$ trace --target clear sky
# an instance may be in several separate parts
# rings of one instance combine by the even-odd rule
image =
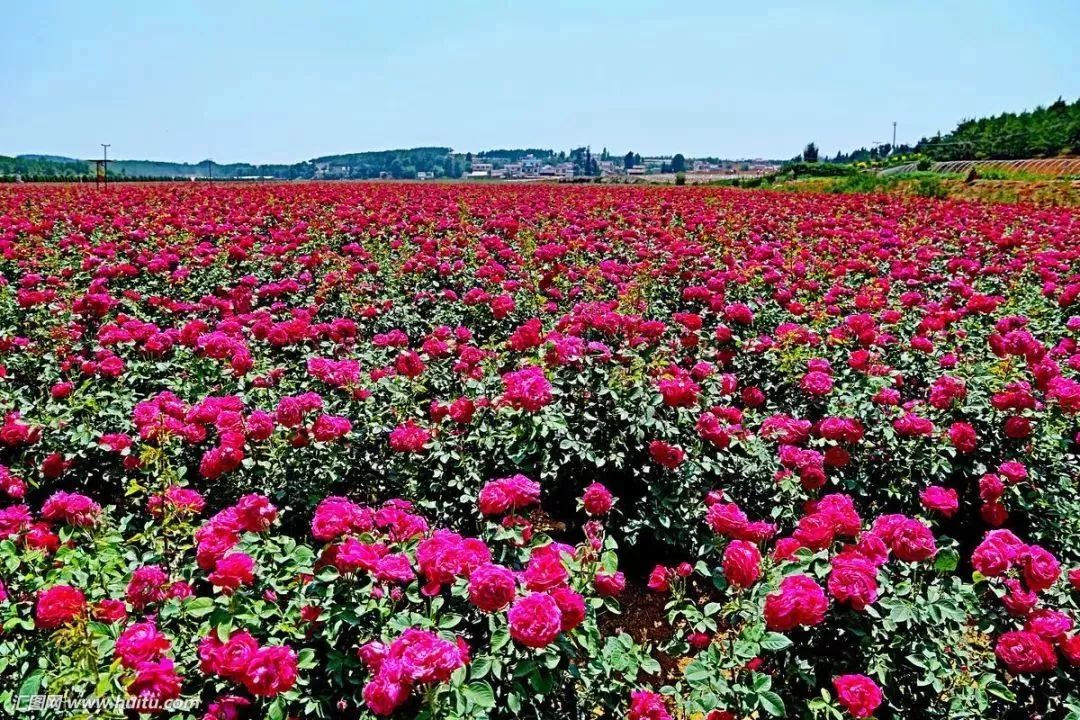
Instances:
[[[255,0],[103,1],[0,0],[3,36],[0,46],[0,154],[44,153],[96,158],[102,141],[111,143],[110,156],[127,159],[293,162],[325,154],[426,145],[449,146],[460,151],[524,146],[562,149],[589,144],[596,151],[751,157],[791,157],[812,139],[827,153],[891,139],[891,122],[897,120],[900,143],[951,128],[961,119],[1080,97],[1080,0],[925,0],[842,2],[543,0],[525,3],[501,0],[340,2]]]

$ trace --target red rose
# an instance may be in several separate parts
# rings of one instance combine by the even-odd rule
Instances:
[[[1057,658],[1053,646],[1035,633],[1024,631],[1011,631],[1001,635],[995,646],[995,654],[1013,674],[1025,674],[1051,671],[1057,667]]]
[[[152,700],[159,706],[166,701],[179,697],[182,685],[181,679],[176,673],[173,661],[167,657],[154,662],[144,662],[137,665],[135,678],[127,687],[128,694],[132,696]]]
[[[551,384],[547,379],[542,368],[535,366],[528,366],[517,371],[507,373],[502,376],[505,389],[502,398],[502,402],[511,407],[524,410],[528,412],[536,412],[553,401]]]
[[[672,720],[667,709],[662,695],[647,691],[633,691],[627,717],[628,720]]]
[[[653,460],[658,464],[668,469],[674,469],[681,465],[685,458],[685,452],[679,447],[660,440],[652,440],[649,444],[649,453]]]
[[[670,590],[670,584],[669,582],[672,571],[662,565],[656,565],[650,574],[647,583],[647,587],[655,592],[666,592]]]
[[[878,592],[877,569],[870,561],[859,555],[839,555],[832,561],[832,568],[827,583],[829,594],[839,602],[849,604],[854,610],[861,611],[868,605],[876,601]]]
[[[523,574],[523,578],[528,589],[536,591],[547,590],[565,584],[569,578],[569,572],[566,568],[561,557],[562,553],[558,545],[553,543],[532,550],[529,561]]]
[[[65,585],[56,585],[39,592],[35,609],[35,623],[38,628],[45,629],[53,629],[69,623],[86,613],[87,608],[85,595],[77,588]]]
[[[478,566],[469,576],[469,599],[476,607],[486,612],[495,612],[505,607],[514,599],[516,592],[516,581],[512,572],[503,566],[492,564]]]
[[[398,426],[390,433],[389,441],[392,451],[404,453],[420,453],[431,439],[431,433],[418,425],[410,418],[406,423]]]
[[[935,539],[931,530],[919,520],[909,518],[894,530],[887,543],[895,556],[900,560],[907,562],[918,562],[933,557],[937,551]]]
[[[582,503],[585,510],[588,514],[595,516],[604,516],[611,510],[614,501],[611,492],[602,484],[598,482],[594,482],[585,488],[582,498]]]
[[[754,584],[761,576],[761,554],[755,544],[742,540],[732,540],[724,551],[722,566],[725,577],[732,586],[740,588],[745,588]]]
[[[550,595],[556,602],[561,614],[561,622],[560,627],[562,632],[570,632],[584,621],[586,614],[585,602],[583,596],[568,587],[563,586],[550,591]]]
[[[140,663],[155,660],[170,649],[171,643],[169,639],[157,629],[153,622],[133,623],[124,630],[117,639],[115,645],[115,654],[123,666],[132,669],[136,668]]]
[[[1060,564],[1053,554],[1036,544],[1028,547],[1023,559],[1023,575],[1025,582],[1030,589],[1036,592],[1041,592],[1051,587],[1060,576],[1061,572]]]
[[[249,660],[243,672],[242,681],[247,690],[256,696],[271,697],[287,691],[293,687],[297,678],[297,655],[292,649],[284,646],[267,646],[256,651]]]
[[[250,556],[241,552],[234,552],[223,557],[216,562],[214,570],[208,577],[209,581],[216,586],[220,587],[227,593],[231,593],[241,586],[251,584],[254,578],[253,572],[254,562]]]
[[[859,674],[851,674],[835,677],[832,682],[837,693],[838,702],[855,718],[865,718],[871,716],[882,701],[882,692],[875,682],[869,677]]]
[[[1059,647],[1069,664],[1075,667],[1080,665],[1080,635],[1073,635],[1061,641]]]
[[[508,619],[511,638],[526,647],[537,648],[545,647],[555,640],[561,630],[562,622],[561,612],[555,599],[545,593],[533,593],[516,601],[508,613]]]
[[[937,512],[947,518],[951,518],[955,514],[959,507],[957,490],[940,486],[931,486],[923,490],[920,495],[920,499],[924,507],[932,511]]]
[[[539,503],[541,490],[540,484],[520,474],[509,477],[492,480],[485,484],[478,496],[477,503],[482,515],[498,515],[510,510],[517,510]]]
[[[819,371],[812,371],[805,374],[800,381],[800,386],[803,391],[811,395],[818,396],[823,396],[828,394],[832,391],[833,385],[833,379],[827,373]]]
[[[625,589],[626,581],[622,572],[616,572],[612,574],[602,572],[598,572],[594,578],[593,584],[599,596],[604,597],[614,597],[619,595]]]
[[[769,630],[784,632],[790,630],[799,625],[812,626],[822,622],[828,606],[828,601],[822,588],[809,576],[802,574],[787,576],[781,583],[778,591],[767,596],[764,611],[764,616]]]

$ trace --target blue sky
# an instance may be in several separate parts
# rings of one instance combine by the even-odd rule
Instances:
[[[793,2],[495,1],[290,2],[269,0],[69,2],[4,2],[4,38],[0,45],[0,154],[45,153],[92,157],[109,141],[111,156],[132,159],[292,162],[330,153],[442,144],[462,151],[501,147],[608,147],[611,151],[742,157],[791,157],[812,139],[827,153],[890,139],[892,120],[899,122],[898,141],[912,141],[971,117],[1080,97],[1080,3],[1075,0],[851,2]]]

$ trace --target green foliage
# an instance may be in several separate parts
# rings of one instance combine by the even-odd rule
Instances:
[[[785,168],[785,174],[790,173],[792,177],[796,178],[805,177],[832,177],[853,176],[860,172],[856,169],[848,165],[842,165],[826,163],[806,162],[789,164]]]
[[[1074,155],[1080,153],[1080,99],[1068,104],[1060,98],[1049,106],[1019,113],[1006,112],[996,116],[961,121],[954,130],[946,134],[922,139],[917,147],[917,151],[926,153],[936,160],[985,159],[1017,159],[1063,155]]]
[[[948,193],[945,187],[942,185],[941,180],[935,177],[924,177],[918,179],[916,182],[915,194],[922,197],[941,199],[947,197]]]
[[[22,155],[15,157],[0,156],[0,179],[13,179],[15,175],[19,175],[25,180],[32,180],[41,179],[52,180],[63,179],[72,180],[82,177],[89,177],[92,173],[91,164],[85,161],[54,156]]]

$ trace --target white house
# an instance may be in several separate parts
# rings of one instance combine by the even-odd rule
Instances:
[[[530,154],[521,159],[521,171],[523,176],[535,176],[539,174],[542,164],[541,160]]]

